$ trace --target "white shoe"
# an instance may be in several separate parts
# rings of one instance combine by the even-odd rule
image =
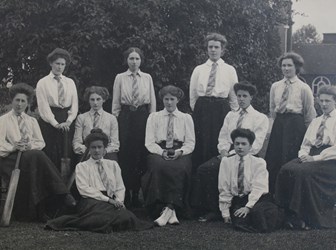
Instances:
[[[162,212],[160,217],[154,221],[155,224],[161,227],[166,225],[170,217],[172,216],[173,210],[169,209],[171,208],[165,207]]]
[[[172,211],[172,214],[168,221],[168,224],[173,225],[179,225],[179,220],[177,218],[176,213],[174,208]]]

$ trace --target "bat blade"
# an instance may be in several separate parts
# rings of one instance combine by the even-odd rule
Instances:
[[[9,226],[10,221],[16,193],[18,183],[20,175],[20,170],[18,169],[14,169],[12,172],[11,176],[8,190],[7,195],[0,224],[2,225],[0,226]]]

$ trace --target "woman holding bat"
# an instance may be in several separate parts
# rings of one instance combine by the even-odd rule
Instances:
[[[10,96],[12,99],[12,110],[4,115],[0,117],[0,175],[9,179],[14,166],[19,151],[23,152],[19,166],[20,174],[13,211],[16,219],[23,220],[32,220],[36,219],[45,220],[46,216],[44,206],[46,199],[52,196],[55,198],[61,198],[66,206],[75,206],[76,203],[74,199],[69,193],[61,178],[60,174],[55,166],[42,150],[45,145],[39,126],[36,119],[26,114],[25,112],[34,95],[34,89],[30,86],[24,83],[20,83],[14,85],[10,90]]]

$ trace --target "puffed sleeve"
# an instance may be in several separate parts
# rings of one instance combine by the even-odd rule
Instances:
[[[226,217],[230,217],[230,212],[229,210],[231,206],[231,203],[233,196],[231,192],[230,183],[230,175],[231,177],[229,166],[228,159],[227,157],[223,157],[221,162],[220,167],[218,178],[219,201],[219,208],[221,212],[223,218]]]
[[[116,118],[114,115],[110,115],[110,132],[109,141],[110,141],[106,149],[108,154],[109,153],[114,152],[118,152],[119,150],[120,143],[119,142],[119,136],[118,123]]]
[[[190,84],[189,89],[190,95],[190,106],[193,112],[195,105],[195,104],[198,98],[197,89],[198,80],[199,76],[199,70],[198,65],[193,71],[192,75],[191,76]]]
[[[155,139],[156,123],[156,119],[157,113],[151,113],[148,118],[147,120],[146,129],[145,141],[145,145],[147,149],[150,153],[155,154],[162,155],[163,153],[163,149],[157,144]]]
[[[192,153],[194,149],[195,145],[195,139],[194,124],[191,115],[187,114],[184,114],[185,124],[185,135],[183,145],[181,148],[181,149],[175,151],[183,150],[183,155],[186,155]]]
[[[30,120],[32,125],[32,138],[30,144],[31,142],[31,149],[36,150],[41,150],[45,147],[45,143],[41,132],[40,128],[36,119],[32,117],[29,117]]]
[[[220,153],[224,150],[229,151],[231,146],[231,140],[229,130],[229,122],[232,118],[230,117],[234,114],[231,112],[229,112],[225,118],[223,124],[222,129],[221,127],[220,133],[218,139],[218,146],[217,144],[218,152]]]
[[[1,118],[0,116],[0,157],[5,157],[9,155],[10,153],[15,151],[14,145],[13,145],[6,140],[7,129],[7,125],[11,126],[10,125],[10,123],[8,123],[5,115],[4,114]]]
[[[72,144],[73,146],[73,151],[77,154],[81,154],[86,151],[86,146],[84,145],[83,138],[83,127],[84,119],[83,115],[79,115],[76,120],[75,125],[75,131]]]
[[[235,69],[232,66],[232,73],[231,71],[232,80],[232,84],[230,88],[229,95],[228,93],[230,107],[232,111],[237,111],[239,108],[237,97],[234,90],[234,84],[238,83],[238,77]]]
[[[66,79],[69,81],[69,93],[71,96],[71,107],[68,113],[68,116],[67,121],[71,122],[71,123],[76,119],[78,112],[78,98],[76,86],[73,80],[69,78]]]
[[[271,118],[275,119],[276,114],[275,113],[275,107],[274,94],[275,96],[274,88],[274,84],[272,84],[270,91],[270,98],[269,109]]]
[[[118,74],[115,79],[113,87],[113,92],[112,109],[112,114],[117,117],[118,117],[121,110],[121,76],[122,75]]]
[[[121,172],[121,170],[117,162],[115,161],[110,161],[109,165],[110,164],[113,164],[115,180],[115,189],[114,193],[116,197],[116,201],[117,200],[121,202],[124,202],[125,192],[125,188],[122,177]]]
[[[303,112],[304,120],[306,127],[308,127],[312,120],[316,117],[316,113],[314,105],[314,98],[311,90],[309,86],[305,84],[303,89],[302,87],[302,91],[301,94],[303,105]]]
[[[269,121],[267,117],[267,116],[262,114],[262,115],[259,116],[256,122],[256,126],[254,131],[255,135],[255,140],[252,145],[250,152],[253,156],[254,155],[258,154],[261,149],[263,145],[268,131],[269,125]]]
[[[150,90],[150,105],[149,112],[151,113],[156,112],[156,100],[154,86],[153,81],[151,76],[149,74]]]

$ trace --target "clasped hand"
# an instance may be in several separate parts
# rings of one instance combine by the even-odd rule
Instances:
[[[71,122],[69,121],[67,121],[56,125],[56,128],[61,130],[64,131],[69,131],[70,129]]]
[[[112,204],[113,206],[119,209],[121,208],[125,208],[124,204],[121,202],[110,198],[108,201],[108,203]]]
[[[175,150],[174,155],[168,155],[168,151],[165,150],[162,155],[163,159],[166,160],[175,160],[181,156],[182,155],[182,151],[176,151]]]
[[[23,151],[21,152],[29,150],[31,149],[31,145],[28,139],[22,139],[14,143],[14,146],[16,150],[21,151]]]
[[[299,161],[302,163],[306,162],[310,162],[314,161],[314,160],[313,156],[307,155],[303,155],[299,157]]]

